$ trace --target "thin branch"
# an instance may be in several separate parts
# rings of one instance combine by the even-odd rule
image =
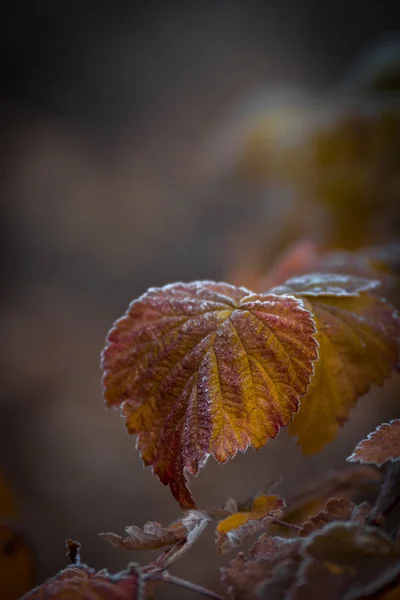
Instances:
[[[274,524],[289,528],[293,529],[299,532],[300,530],[301,532],[302,527],[294,524],[283,521],[276,519],[275,519],[271,522]]]
[[[156,580],[168,583],[174,584],[214,600],[225,600],[222,596],[204,587],[173,575],[166,571],[156,573],[149,573],[145,578],[152,581]]]
[[[400,463],[396,462],[389,465],[382,485],[381,490],[374,507],[370,514],[368,521],[368,524],[379,525],[381,520],[387,516],[398,505],[400,501],[399,482],[400,484]]]
[[[382,512],[380,516],[386,517],[395,509],[398,504],[400,504],[400,493],[398,493]]]

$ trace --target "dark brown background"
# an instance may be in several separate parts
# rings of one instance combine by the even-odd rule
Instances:
[[[166,523],[180,513],[170,493],[142,465],[117,413],[104,410],[100,387],[99,355],[108,329],[132,299],[150,287],[177,280],[226,279],[232,268],[232,245],[260,218],[268,238],[269,214],[274,212],[273,202],[265,206],[257,192],[228,176],[218,177],[208,163],[207,148],[227,118],[267,87],[289,82],[324,91],[341,79],[355,58],[371,44],[399,29],[396,1],[274,2],[163,3],[99,2],[43,2],[10,4],[1,15],[1,227],[3,294],[0,316],[1,339],[0,460],[20,503],[22,523],[32,540],[38,556],[39,580],[52,575],[65,564],[63,541],[71,537],[84,543],[83,559],[93,566],[118,570],[130,560],[147,560],[148,556],[126,555],[96,538],[97,531],[123,532],[124,526],[156,520]],[[199,504],[221,503],[230,495],[242,498],[281,473],[286,479],[283,490],[299,487],[302,477],[342,462],[359,438],[394,411],[384,400],[398,390],[398,381],[389,381],[383,394],[376,390],[363,400],[334,444],[318,456],[306,460],[286,434],[257,454],[251,451],[222,467],[211,460],[192,487]],[[192,554],[175,567],[176,573],[217,588],[215,563],[227,563],[227,558],[211,560],[213,544],[211,531]],[[190,598],[189,593],[164,588],[159,598]]]

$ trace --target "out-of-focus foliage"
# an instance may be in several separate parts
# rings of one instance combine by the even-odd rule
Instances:
[[[346,468],[335,471],[329,471],[319,478],[309,483],[305,483],[297,494],[287,499],[287,509],[284,511],[283,520],[288,523],[300,526],[310,518],[315,516],[323,510],[327,502],[331,498],[338,498],[350,500],[358,495],[362,492],[370,492],[376,489],[382,478],[379,470],[374,467],[361,465],[350,468]],[[289,532],[286,528],[274,526],[269,528],[269,532],[281,535],[285,535]]]
[[[400,550],[394,541],[380,530],[350,522],[335,521],[304,538],[295,538],[288,540],[282,538],[263,536],[250,550],[250,558],[246,558],[240,553],[232,562],[230,567],[223,569],[222,578],[233,600],[312,600],[320,598],[322,594],[330,600],[348,600],[371,595],[376,592],[384,591],[385,587],[395,582],[400,570]]]
[[[4,476],[0,472],[0,518],[15,519],[17,518],[18,512],[16,500],[12,491],[9,485]]]
[[[310,516],[302,525],[299,535],[304,537],[321,528],[327,524],[336,521],[354,521],[363,524],[371,510],[371,506],[365,502],[358,506],[349,500],[342,498],[331,498],[326,504],[323,510],[314,516]]]
[[[242,265],[239,247],[228,280],[255,288],[252,261],[258,263],[264,253],[269,261],[299,239],[308,238],[325,249],[357,249],[361,246],[386,243],[397,236],[400,225],[397,207],[400,193],[400,42],[398,38],[388,44],[375,48],[353,68],[343,82],[324,93],[314,93],[310,90],[295,88],[269,89],[233,122],[227,125],[221,136],[222,153],[235,173],[247,183],[263,187],[265,200],[265,235],[263,240],[261,227],[248,232],[247,242],[257,233],[259,243],[255,252]]]
[[[0,596],[1,600],[16,600],[34,585],[36,570],[34,555],[29,542],[16,523],[18,513],[16,500],[12,491],[8,483],[4,477],[0,475]]]
[[[8,523],[4,523],[0,521],[0,598],[3,600],[16,600],[34,585],[36,572],[36,566],[31,547],[25,536],[20,532],[16,526]]]

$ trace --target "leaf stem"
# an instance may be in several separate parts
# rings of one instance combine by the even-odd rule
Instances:
[[[149,573],[146,579],[153,580],[151,581],[158,580],[167,583],[174,584],[214,600],[225,600],[222,596],[204,587],[181,578],[170,574],[168,571],[163,571],[158,573]]]
[[[291,523],[290,523],[276,519],[274,519],[273,522],[273,524],[279,525],[285,527],[286,527],[299,531],[303,528],[299,526]]]

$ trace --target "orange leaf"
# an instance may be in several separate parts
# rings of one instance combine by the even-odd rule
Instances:
[[[261,493],[250,500],[248,505],[238,506],[238,511],[232,514],[219,522],[216,529],[217,537],[217,547],[219,552],[224,553],[229,551],[240,545],[243,539],[262,529],[274,519],[280,519],[283,513],[282,509],[286,506],[284,501],[279,496],[273,495],[267,495]]]
[[[58,600],[62,599],[69,600],[139,600],[142,596],[142,584],[139,573],[134,565],[130,565],[126,571],[113,575],[104,570],[97,572],[83,564],[69,566],[53,577],[24,596],[22,600]]]
[[[373,432],[368,435],[366,439],[361,441],[356,447],[352,455],[347,458],[349,462],[375,465],[379,467],[388,462],[397,462],[400,458],[400,419],[382,424]]]
[[[393,366],[398,360],[398,337],[400,333],[400,322],[394,308],[383,300],[374,296],[368,291],[377,285],[377,281],[343,275],[323,274],[315,274],[289,280],[286,284],[270,291],[276,293],[291,294],[304,300],[306,306],[313,314],[317,323],[320,360],[316,363],[315,372],[306,396],[302,400],[300,409],[289,428],[289,434],[298,436],[298,442],[306,455],[317,452],[335,438],[339,426],[345,422],[358,397],[366,393],[372,384],[381,385],[390,374]]]
[[[15,528],[7,524],[0,523],[0,596],[1,600],[16,600],[34,585],[36,567],[32,551],[24,536],[19,533]]]
[[[317,354],[317,344],[313,336],[315,329],[313,319],[300,301],[291,297],[253,294],[245,288],[236,288],[227,284],[208,282],[195,282],[190,284],[177,283],[149,291],[130,305],[127,315],[117,322],[111,331],[102,357],[104,394],[108,407],[121,407],[129,433],[138,433],[137,446],[146,465],[151,465],[154,472],[165,485],[169,485],[174,496],[184,508],[194,508],[194,502],[187,485],[187,474],[196,475],[211,454],[219,462],[224,462],[250,446],[259,449],[276,436],[280,428],[287,425],[298,408],[300,397],[306,392]]]

